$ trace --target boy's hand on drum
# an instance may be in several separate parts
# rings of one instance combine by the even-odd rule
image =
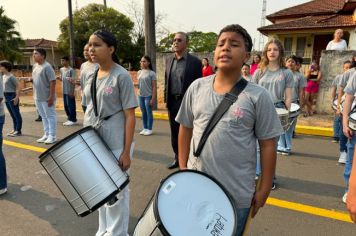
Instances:
[[[131,162],[130,155],[125,153],[122,153],[118,162],[119,165],[122,170],[125,171],[129,169],[130,167]]]
[[[253,208],[251,217],[254,218],[254,217],[257,213],[260,208],[263,207],[269,195],[269,192],[266,193],[266,192],[260,190],[256,192],[252,201],[252,204],[251,204]]]

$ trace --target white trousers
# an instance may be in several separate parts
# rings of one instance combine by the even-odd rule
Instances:
[[[99,215],[99,227],[96,236],[129,236],[128,232],[129,218],[130,215],[129,210],[129,184],[123,190],[116,195],[118,200],[112,205],[105,204],[98,209]],[[113,153],[118,159],[121,154],[122,150],[114,150]],[[130,154],[131,160],[132,156],[134,147],[134,142],[131,146]]]
[[[35,100],[36,107],[39,113],[42,118],[42,122],[44,127],[44,133],[46,136],[50,135],[55,137],[56,135],[56,131],[57,119],[55,109],[55,102],[50,108],[48,105],[47,101],[42,102],[42,101]]]

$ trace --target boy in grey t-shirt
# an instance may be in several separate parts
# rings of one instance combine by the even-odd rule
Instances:
[[[251,206],[253,207],[253,216],[257,213],[258,209],[263,206],[270,192],[276,163],[276,139],[283,131],[270,96],[264,88],[249,82],[234,104],[227,111],[213,130],[208,138],[200,156],[196,158],[193,154],[198,145],[202,134],[214,112],[226,93],[241,79],[241,67],[248,60],[252,46],[252,41],[247,31],[238,25],[230,25],[222,29],[219,35],[214,55],[215,65],[219,68],[216,74],[204,79],[199,79],[192,83],[184,97],[182,104],[175,121],[180,122],[179,143],[179,164],[181,169],[194,167],[212,176],[222,184],[232,196],[238,214],[237,235],[241,235]],[[260,145],[261,153],[262,175],[260,186],[255,191],[256,143],[256,138]]]
[[[71,126],[76,124],[77,123],[76,112],[75,89],[75,76],[76,78],[75,72],[73,68],[69,66],[69,56],[65,56],[61,58],[61,65],[63,66],[60,70],[60,76],[59,78],[62,82],[62,86],[63,98],[64,106],[67,117],[67,121],[62,124],[65,126]]]

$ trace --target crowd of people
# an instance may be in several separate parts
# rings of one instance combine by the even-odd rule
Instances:
[[[214,70],[207,58],[199,59],[187,51],[189,36],[183,32],[176,33],[172,43],[173,54],[166,59],[164,99],[167,106],[174,160],[167,168],[192,169],[199,170],[217,179],[230,192],[237,214],[237,235],[242,235],[250,211],[254,217],[260,208],[264,205],[271,190],[276,188],[277,184],[275,173],[277,153],[283,155],[290,155],[292,151],[292,140],[296,125],[298,115],[305,106],[304,116],[311,116],[315,113],[314,102],[322,76],[320,69],[316,62],[312,63],[305,76],[300,72],[301,58],[294,55],[285,57],[284,47],[278,39],[271,38],[265,46],[261,55],[254,54],[251,65],[247,64],[249,60],[252,47],[251,37],[243,27],[235,24],[224,27],[219,33],[214,53]],[[153,135],[153,119],[152,108],[156,103],[157,80],[150,57],[144,55],[140,61],[140,69],[137,74],[138,82],[138,99],[136,95],[130,74],[119,63],[116,55],[117,41],[113,34],[104,30],[98,30],[91,35],[83,50],[86,61],[80,68],[80,76],[69,66],[69,57],[62,57],[61,62],[60,76],[56,78],[53,68],[46,60],[46,51],[40,47],[33,51],[34,64],[32,73],[33,91],[36,108],[42,119],[43,135],[37,142],[51,145],[57,141],[56,130],[57,118],[55,110],[56,97],[55,93],[56,79],[62,82],[64,107],[68,120],[62,124],[69,127],[77,124],[74,88],[79,83],[81,90],[81,103],[84,114],[83,125],[95,128],[114,154],[122,171],[129,171],[134,147],[135,116],[134,109],[139,106],[142,112],[143,130],[138,134],[148,136]],[[350,61],[346,61],[343,66],[344,73],[334,78],[332,95],[335,99],[334,140],[340,143],[340,163],[345,163],[345,174],[346,190],[343,199],[347,203],[353,220],[356,221],[356,168],[351,169],[356,137],[348,124],[348,114],[354,110],[352,105],[356,91],[356,56]],[[7,192],[6,167],[2,149],[2,129],[5,119],[4,102],[13,120],[13,131],[7,135],[14,137],[22,135],[22,120],[19,108],[20,89],[16,78],[11,74],[12,64],[6,61],[0,61],[1,82],[0,86],[0,194]],[[96,235],[127,235],[129,216],[129,191],[127,186],[116,196],[116,201],[107,203],[99,208],[99,227]],[[328,49],[343,49],[342,33],[338,29]],[[214,125],[209,124],[227,100],[231,101]],[[287,123],[282,122],[279,108],[291,115]],[[260,182],[256,186],[256,178]]]

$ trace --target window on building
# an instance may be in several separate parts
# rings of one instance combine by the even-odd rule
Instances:
[[[287,56],[292,55],[292,51],[293,39],[292,37],[287,37],[284,39],[284,43],[285,55]]]
[[[298,37],[297,40],[297,42],[296,55],[300,57],[304,57],[306,44],[306,37]]]

